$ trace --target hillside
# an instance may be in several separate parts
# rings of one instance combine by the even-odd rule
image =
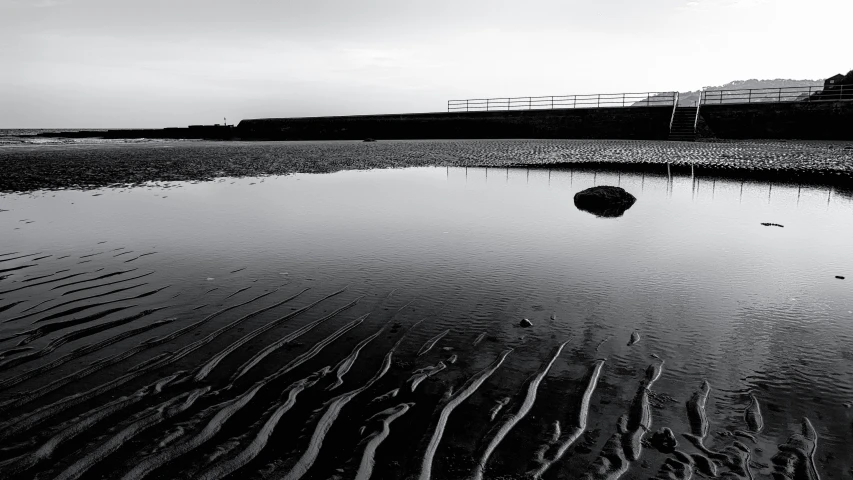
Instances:
[[[722,90],[745,89],[771,88],[790,87],[800,87],[823,86],[824,79],[810,80],[776,79],[766,80],[750,79],[748,80],[737,80],[718,86],[707,86],[705,90]],[[689,91],[679,92],[679,106],[695,106],[700,97],[700,89],[693,91]],[[644,105],[644,102],[638,102],[634,105]]]
[[[754,89],[769,88],[792,87],[821,87],[824,83],[824,79],[810,80],[776,79],[768,80],[748,79],[750,80],[737,80],[718,86],[708,86],[705,90],[715,90]],[[679,106],[694,106],[699,99],[700,91],[679,92]]]

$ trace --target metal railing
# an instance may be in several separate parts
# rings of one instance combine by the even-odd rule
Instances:
[[[701,103],[706,105],[715,104],[786,102],[805,102],[853,100],[853,84],[833,85],[827,88],[823,86],[789,87],[746,89],[705,90]]]
[[[543,109],[562,109],[585,108],[648,106],[673,106],[677,104],[677,92],[646,92],[638,93],[595,94],[528,97],[514,97],[475,99],[449,100],[447,106],[448,112],[459,111],[524,110]]]
[[[675,92],[675,97],[673,102],[673,106],[670,123],[669,125],[670,131],[672,130],[674,119],[675,113],[677,109],[679,94],[678,92]]]
[[[705,94],[704,90],[700,92],[700,97],[698,101],[696,103],[696,109],[694,121],[694,133],[696,132],[698,124],[699,113],[701,104]]]

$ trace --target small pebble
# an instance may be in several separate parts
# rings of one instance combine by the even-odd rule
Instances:
[[[520,321],[519,325],[523,327],[530,327],[533,325],[531,321],[529,319],[525,318]]]

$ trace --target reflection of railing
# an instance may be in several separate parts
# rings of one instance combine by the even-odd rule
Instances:
[[[760,103],[777,102],[805,102],[828,101],[853,100],[853,84],[846,85],[833,85],[828,87],[820,86],[764,88],[754,89],[743,89],[711,90],[705,91],[702,100],[702,104]]]
[[[513,97],[478,99],[448,100],[448,111],[531,110],[536,109],[559,109],[582,108],[619,107],[644,106],[674,106],[677,102],[677,92],[648,92],[644,93],[589,94],[583,95],[544,96],[534,97]]]

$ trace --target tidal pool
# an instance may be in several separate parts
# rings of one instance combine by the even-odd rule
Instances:
[[[737,478],[759,478],[790,469],[790,478],[847,478],[853,467],[853,203],[852,194],[829,187],[646,173],[560,169],[410,168],[177,183],[84,191],[45,191],[0,196],[0,437],[2,478],[619,478],[731,472]],[[593,185],[619,185],[638,199],[621,217],[603,219],[574,207],[574,194]]]

